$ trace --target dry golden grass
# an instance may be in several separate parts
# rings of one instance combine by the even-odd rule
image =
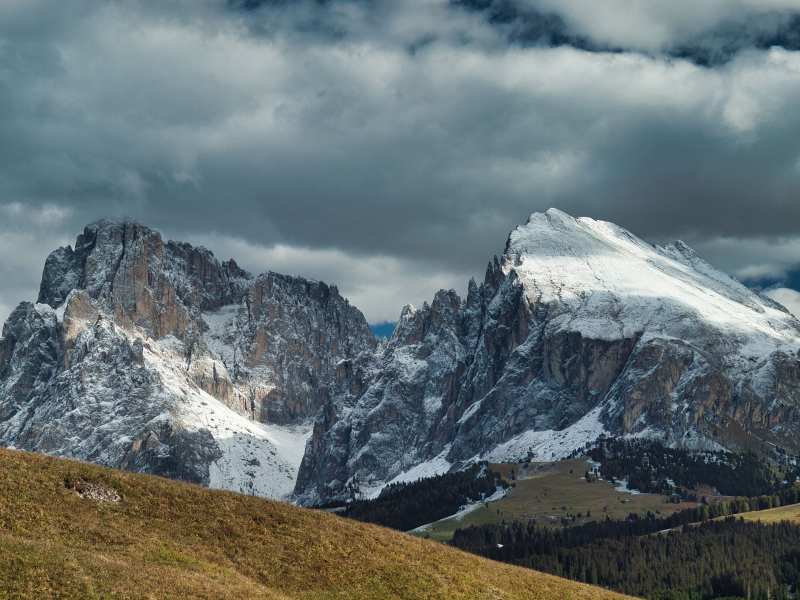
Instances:
[[[446,598],[483,599],[623,598],[607,591],[472,556],[441,545],[390,530],[276,502],[219,491],[155,477],[111,470],[83,463],[0,449],[0,598],[300,598]],[[108,485],[122,493],[121,503],[99,504],[82,498],[64,481],[94,481]]]
[[[760,521],[765,524],[774,523],[784,521],[789,521],[795,523],[800,523],[800,504],[796,504],[776,508],[733,515],[738,519],[742,518],[746,521]],[[718,519],[723,519],[726,517],[721,517]]]

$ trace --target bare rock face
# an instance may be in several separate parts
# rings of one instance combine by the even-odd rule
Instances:
[[[178,298],[173,282],[165,271],[165,255],[160,233],[133,221],[106,221],[91,223],[77,239],[74,252],[70,247],[60,248],[51,254],[46,261],[39,293],[38,303],[57,308],[63,305],[73,290],[82,291],[88,296],[88,301],[110,313],[119,324],[128,328],[137,327],[143,329],[151,337],[160,338],[171,334],[181,338],[196,336],[200,333],[193,327],[187,306]]]
[[[0,343],[0,444],[278,498],[292,489],[311,418],[331,398],[329,388],[340,361],[372,356],[377,343],[362,314],[339,295],[334,285],[270,273],[256,278],[239,268],[233,260],[220,263],[209,250],[171,241],[164,243],[159,232],[134,221],[101,220],[88,225],[72,247],[58,248],[46,260],[37,304],[22,303],[7,320]]]
[[[176,292],[184,304],[204,311],[215,310],[228,305],[240,303],[249,290],[253,277],[239,267],[233,259],[221,263],[215,259],[212,253],[203,247],[195,248],[185,243],[169,241],[164,249],[168,256],[166,265],[170,272],[170,278],[175,284]]]
[[[309,504],[341,497],[347,483],[357,483],[365,492],[395,478],[410,479],[458,468],[474,460],[556,459],[604,434],[648,436],[691,448],[758,448],[764,440],[797,450],[800,416],[799,374],[800,324],[782,306],[754,292],[707,264],[682,242],[656,249],[613,224],[574,218],[552,209],[511,233],[503,256],[489,264],[483,285],[470,282],[466,299],[442,290],[420,310],[406,306],[390,342],[373,363],[342,369],[338,395],[319,412],[294,489],[296,502]]]
[[[319,282],[269,272],[254,279],[239,303],[215,312],[203,312],[207,331],[204,337],[209,353],[195,362],[194,378],[203,388],[255,421],[287,424],[312,419],[321,406],[331,400],[331,386],[341,361],[354,359],[363,353],[372,358],[377,342],[363,315],[340,295],[336,287]]]
[[[337,288],[323,283],[272,273],[268,273],[257,278],[250,289],[236,318],[236,348],[241,361],[236,366],[236,380],[250,381],[249,392],[252,412],[261,420],[283,423],[314,416],[319,408],[331,399],[329,389],[341,360],[355,357],[366,350],[370,356],[377,343],[363,316],[340,295]]]

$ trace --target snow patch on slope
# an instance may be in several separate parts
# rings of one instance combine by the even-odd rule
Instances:
[[[206,430],[211,434],[222,455],[209,466],[210,487],[282,500],[292,491],[303,455],[306,442],[313,430],[310,424],[286,427],[256,423],[237,413],[207,393],[191,384],[183,368],[182,359],[183,343],[169,335],[155,344],[146,344],[144,355],[149,364],[160,376],[164,390],[173,396],[182,399],[178,420],[188,430]]]
[[[533,454],[532,460],[537,461],[559,460],[565,458],[574,450],[597,439],[600,435],[608,433],[599,418],[603,407],[598,406],[572,425],[564,430],[526,431],[497,446],[481,456],[473,458],[472,463],[483,459],[492,462],[515,462],[527,459],[529,451]]]
[[[471,502],[463,506],[454,514],[434,522],[423,525],[409,531],[406,533],[425,533],[433,530],[436,523],[452,519],[460,521],[467,515],[484,506],[488,503],[502,499],[507,494],[507,490],[500,488],[492,495],[482,500]]]
[[[453,516],[457,521],[461,521],[466,515],[484,506],[488,503],[498,501],[507,495],[507,489],[500,488],[490,496],[482,500],[472,502],[464,506]]]
[[[220,418],[209,430],[223,453],[222,457],[210,465],[210,487],[235,491],[280,500],[285,500],[293,490],[306,441],[311,436],[312,426],[299,426],[295,428],[285,428],[275,425],[266,425],[258,423],[249,423],[249,427],[245,427],[235,419],[223,420],[221,413]],[[233,417],[241,417],[233,412]]]
[[[386,487],[392,484],[399,483],[411,483],[420,479],[430,478],[447,473],[453,465],[444,458],[450,450],[449,445],[437,456],[425,462],[418,464],[410,469],[396,476],[392,479],[376,487],[365,490],[365,497],[369,499],[377,498],[381,491]]]
[[[235,338],[236,330],[235,318],[242,305],[236,304],[223,307],[216,311],[205,311],[201,313],[202,318],[208,329],[202,337],[213,357],[227,365],[233,365],[235,352],[233,342]]]
[[[643,493],[636,489],[628,489],[628,481],[626,477],[625,479],[618,481],[614,489],[616,491],[622,493],[628,493],[632,495],[642,495]]]

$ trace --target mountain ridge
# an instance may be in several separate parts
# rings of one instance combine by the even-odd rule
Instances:
[[[311,453],[307,450],[294,493],[301,504],[337,496],[340,487],[358,480],[367,494],[387,481],[438,473],[480,460],[556,459],[603,434],[655,436],[685,447],[736,449],[766,441],[792,446],[798,428],[800,323],[782,307],[747,288],[704,261],[681,241],[656,249],[616,225],[585,218],[577,219],[553,209],[536,214],[510,234],[503,256],[489,263],[482,286],[471,280],[465,300],[452,292],[439,291],[430,306],[406,307],[371,384],[359,399],[346,398],[316,421]]]
[[[0,341],[0,444],[174,477],[222,488],[313,504],[343,498],[348,487],[375,494],[384,484],[461,468],[480,460],[556,459],[602,435],[649,436],[688,448],[739,448],[767,443],[792,447],[800,429],[800,323],[781,306],[711,266],[681,241],[655,248],[618,226],[551,210],[533,215],[509,235],[503,255],[489,263],[482,284],[470,280],[465,298],[443,289],[419,309],[406,305],[389,340],[378,342],[362,314],[331,284],[269,272],[254,277],[231,260],[220,263],[208,249],[162,239],[160,233],[132,220],[101,219],[86,226],[73,247],[58,248],[46,260],[37,304],[21,303],[5,323]]]

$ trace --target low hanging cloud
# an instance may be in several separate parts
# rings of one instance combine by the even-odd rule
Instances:
[[[237,261],[253,255],[249,269],[285,271],[336,283],[372,322],[395,318],[404,303],[418,303],[442,286],[464,290],[469,275],[480,276],[488,259],[501,252],[509,231],[533,212],[555,206],[571,214],[613,221],[655,244],[683,238],[721,268],[742,274],[759,269],[785,274],[800,261],[800,104],[800,55],[790,43],[793,16],[791,3],[637,4],[627,15],[628,3],[520,0],[504,16],[493,2],[350,0],[230,3],[226,0],[33,1],[0,5],[0,204],[37,214],[60,210],[57,223],[0,224],[0,261],[6,277],[0,293],[0,312],[35,295],[44,255],[58,245],[72,242],[85,223],[105,215],[131,215],[173,237],[207,245],[218,254],[229,247]],[[678,56],[676,47],[709,47],[717,34],[744,24],[747,32],[785,31],[788,42],[767,47],[752,36],[717,61]],[[721,252],[725,244],[764,247],[759,255]]]

